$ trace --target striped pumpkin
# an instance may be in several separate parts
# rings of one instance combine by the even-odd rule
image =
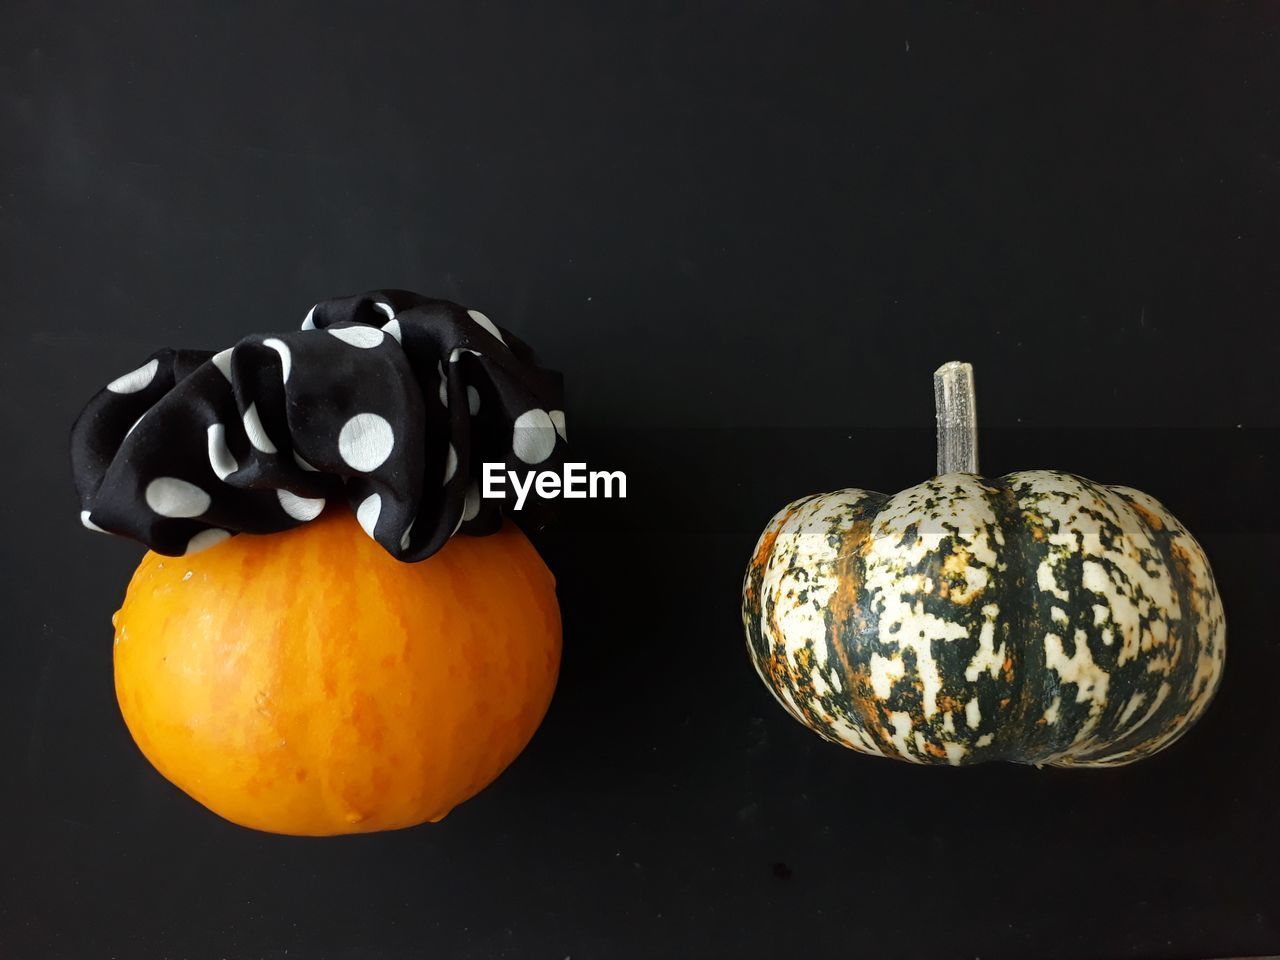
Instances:
[[[1164,507],[1144,493],[1057,472],[1029,471],[991,480],[967,472],[942,475],[892,496],[852,489],[797,500],[775,516],[760,539],[745,579],[743,613],[750,654],[760,675],[789,713],[824,737],[860,752],[914,762],[965,765],[993,759],[1061,766],[1110,766],[1131,763],[1171,745],[1201,716],[1219,685],[1225,650],[1225,621],[1214,577],[1200,545]]]

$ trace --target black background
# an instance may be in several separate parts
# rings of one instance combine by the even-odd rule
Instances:
[[[990,4],[794,2],[211,4],[4,2],[0,39],[0,242],[4,559],[0,721],[0,956],[19,958],[781,957],[1200,957],[1280,952],[1276,581],[1280,214],[1280,6],[1225,3]],[[140,549],[81,529],[66,464],[66,430],[83,400],[162,344],[221,349],[248,332],[293,329],[316,299],[383,286],[405,287],[475,305],[526,339],[568,376],[569,439],[590,465],[628,470],[629,500],[572,505],[537,539],[559,578],[567,641],[558,695],[534,743],[496,784],[438,826],[321,842],[261,835],[224,823],[167,784],[134,749],[113,701],[109,622]],[[1142,488],[1161,499],[1200,536],[1217,570],[1229,620],[1229,667],[1214,709],[1175,749],[1129,769],[1069,772],[998,765],[954,772],[895,764],[827,746],[782,714],[748,664],[736,608],[741,572],[760,527],[788,499],[841,485],[897,490],[932,473],[930,371],[948,358],[976,363],[987,473],[1051,466]]]

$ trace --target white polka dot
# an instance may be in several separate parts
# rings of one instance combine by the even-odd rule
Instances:
[[[396,316],[394,309],[390,304],[379,302],[375,302],[374,307],[382,312],[387,316],[389,320],[394,320]]]
[[[515,421],[513,433],[513,451],[517,457],[525,463],[536,464],[546,460],[554,450],[556,439],[555,427],[546,411],[535,408],[524,413]]]
[[[260,452],[268,454],[276,453],[277,449],[268,436],[256,408],[256,403],[251,403],[243,416],[243,425],[251,445]]]
[[[317,468],[313,466],[305,460],[295,451],[292,454],[296,463],[302,470],[310,472],[318,472]]]
[[[189,556],[210,548],[230,538],[230,532],[222,529],[212,528],[195,535],[188,543],[184,556]]]
[[[398,343],[402,343],[402,332],[399,319],[393,318],[381,327],[382,330],[387,334],[395,339]]]
[[[339,453],[343,460],[354,469],[361,472],[370,472],[385,462],[390,455],[395,443],[394,433],[388,421],[379,415],[372,413],[361,413],[350,418],[341,428],[338,439]]]
[[[314,318],[314,314],[317,304],[310,309],[306,315],[301,325],[301,330],[311,330],[315,329]]]
[[[207,428],[207,438],[208,454],[211,466],[218,479],[223,480],[240,467],[226,444],[226,437],[225,426],[220,423],[214,423]]]
[[[471,319],[477,323],[500,342],[505,345],[505,341],[497,327],[488,317],[476,310],[468,310],[467,312]]]
[[[268,338],[263,341],[263,345],[275,350],[280,356],[282,367],[282,380],[287,383],[291,370],[291,353],[288,347],[284,342],[277,338]]]
[[[478,356],[483,356],[480,352],[469,348],[456,348],[450,353],[449,362],[453,363],[458,361],[462,355],[467,354]]]
[[[366,498],[357,508],[356,514],[359,524],[370,537],[374,537],[374,532],[381,510],[381,498],[379,494],[375,493]]]
[[[80,518],[82,525],[88,529],[93,531],[106,533],[107,532],[93,522],[90,518],[90,511],[84,510],[80,512]]]
[[[478,392],[474,386],[468,385],[467,388],[468,405],[470,414],[473,416],[477,414],[480,408],[480,397]]]
[[[216,366],[226,379],[230,382],[232,381],[231,361],[233,348],[227,348],[217,353],[211,358],[211,362]]]
[[[480,493],[479,488],[477,483],[473,482],[468,488],[464,502],[462,517],[464,521],[469,521],[475,518],[479,512],[481,503]]]
[[[455,446],[451,443],[448,448],[444,474],[444,483],[447,484],[453,477],[456,473],[458,464],[458,459]]]
[[[159,363],[158,359],[153,359],[146,364],[118,378],[106,386],[108,391],[118,394],[129,394],[139,392],[151,384],[157,372]]]
[[[551,410],[548,415],[551,420],[558,435],[567,442],[565,415],[563,410]]]
[[[349,327],[327,327],[327,332],[346,343],[353,346],[365,349],[376,347],[383,342],[384,334],[380,329],[368,326],[353,326]]]
[[[409,525],[401,536],[400,543],[400,547],[402,551],[407,550],[409,546],[412,529],[416,521],[415,517],[415,521],[411,521]]]
[[[448,406],[447,381],[446,376],[439,361],[437,363],[437,371],[441,377],[440,381],[438,393],[441,404],[446,407]]]
[[[210,495],[194,484],[177,478],[169,477],[159,477],[149,483],[145,491],[145,499],[149,507],[159,515],[172,518],[188,518],[200,516],[207,510],[211,503]]]
[[[309,521],[319,516],[326,504],[325,498],[304,498],[283,489],[277,489],[276,494],[282,509],[292,518],[301,521]]]

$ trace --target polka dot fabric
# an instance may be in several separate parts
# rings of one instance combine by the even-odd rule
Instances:
[[[483,462],[502,462],[508,469],[557,468],[562,461],[565,435],[561,375],[536,365],[531,349],[480,312],[400,290],[323,301],[310,311],[297,332],[249,336],[222,352],[162,349],[142,365],[113,379],[90,401],[72,429],[72,459],[84,527],[135,538],[159,553],[178,556],[209,547],[238,532],[272,533],[306,524],[334,503],[347,503],[369,535],[398,559],[417,562],[435,553],[457,532],[483,536],[500,528],[502,501],[479,499],[478,486]]]

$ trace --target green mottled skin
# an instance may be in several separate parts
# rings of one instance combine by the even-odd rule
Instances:
[[[1037,764],[1103,766],[1129,763],[1169,746],[1200,717],[1218,687],[1225,653],[1225,622],[1213,575],[1199,545],[1159,503],[1138,491],[1096,484],[1069,474],[1033,470],[993,480],[966,474],[944,475],[891,497],[854,489],[798,500],[776,515],[762,536],[745,578],[743,615],[750,653],[759,673],[790,713],[825,737],[859,751],[922,763],[966,764],[995,759]]]

